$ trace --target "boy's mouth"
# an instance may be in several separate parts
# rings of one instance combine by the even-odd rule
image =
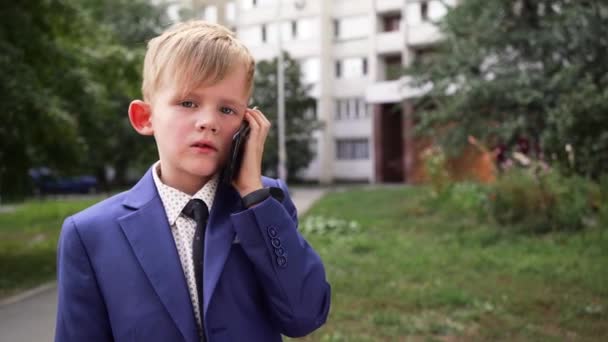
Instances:
[[[208,151],[206,152],[213,151],[217,151],[217,149],[213,143],[209,141],[205,140],[201,140],[194,143],[191,146],[202,152]]]

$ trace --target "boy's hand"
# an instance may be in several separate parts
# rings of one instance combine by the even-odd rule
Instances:
[[[233,185],[242,197],[256,190],[263,188],[261,177],[261,173],[262,159],[265,141],[267,137],[271,124],[261,111],[255,107],[252,109],[247,108],[245,112],[244,120],[248,121],[250,128],[249,136],[245,143],[242,162],[237,178],[233,181]]]

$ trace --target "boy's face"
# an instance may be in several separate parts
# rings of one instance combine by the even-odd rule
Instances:
[[[194,193],[210,178],[221,169],[228,156],[233,136],[237,131],[243,120],[248,100],[248,91],[246,87],[246,74],[245,67],[236,68],[221,81],[213,85],[196,88],[186,95],[179,94],[179,88],[169,80],[157,91],[150,105],[149,133],[154,134],[161,162],[161,176],[164,182],[185,192]]]

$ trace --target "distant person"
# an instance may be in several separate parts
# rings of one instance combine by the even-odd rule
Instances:
[[[132,189],[103,201],[65,220],[58,245],[58,310],[55,341],[97,341],[281,341],[281,334],[296,337],[306,335],[325,324],[330,306],[330,289],[321,259],[298,232],[297,214],[284,182],[261,176],[262,154],[270,123],[261,111],[246,107],[251,96],[255,62],[247,48],[222,26],[199,21],[175,25],[149,42],[143,69],[143,100],[132,101],[128,111],[131,124],[139,134],[154,136],[160,158]],[[240,170],[238,161],[239,147],[231,154],[234,134],[239,137],[244,147]]]

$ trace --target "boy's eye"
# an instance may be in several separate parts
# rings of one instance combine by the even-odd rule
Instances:
[[[221,107],[220,110],[223,114],[230,114],[237,113],[234,110],[228,107]]]
[[[192,108],[196,107],[196,104],[194,102],[190,101],[183,101],[179,104],[183,107],[188,108]]]

